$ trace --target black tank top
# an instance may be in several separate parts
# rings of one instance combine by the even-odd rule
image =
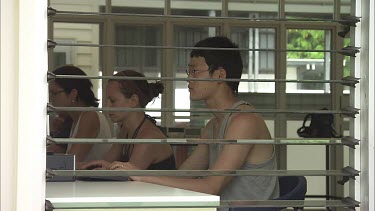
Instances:
[[[148,170],[176,170],[175,158],[173,154],[171,156],[157,163],[151,164],[150,165],[147,169]],[[123,155],[121,161],[122,162],[128,162],[132,153],[134,146],[134,144],[125,144],[123,150]],[[143,124],[146,119],[150,120],[150,121],[156,125],[156,120],[148,115],[145,115],[144,119],[142,121],[135,131],[132,137],[132,139],[136,138],[137,135],[140,128]]]

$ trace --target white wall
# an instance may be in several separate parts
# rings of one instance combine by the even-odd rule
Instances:
[[[44,210],[45,188],[45,153],[46,119],[47,87],[46,77],[47,63],[47,50],[46,46],[47,34],[47,0],[41,0],[29,1],[25,0],[15,0],[11,1],[1,1],[1,89],[1,189],[1,210],[7,211]]]
[[[356,98],[353,100],[355,104],[361,108],[360,119],[355,122],[360,124],[360,127],[355,127],[353,131],[355,137],[361,140],[360,149],[353,153],[355,160],[351,162],[361,169],[360,188],[358,191],[358,182],[356,182],[354,188],[350,191],[355,194],[357,201],[360,194],[361,210],[375,210],[374,197],[375,199],[374,188],[375,184],[374,173],[374,158],[375,160],[374,151],[374,124],[375,117],[374,104],[374,100],[375,88],[374,83],[375,75],[374,71],[375,63],[375,54],[374,50],[375,46],[374,30],[375,24],[375,2],[371,0],[362,0],[356,2],[356,16],[361,17],[361,22],[357,24],[355,45],[361,47],[361,51],[357,59],[355,68],[356,72],[356,76],[361,77],[359,90],[356,90]]]

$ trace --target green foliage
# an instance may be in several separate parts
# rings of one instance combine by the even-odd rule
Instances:
[[[289,29],[288,32],[288,40],[287,49],[290,50],[325,50],[325,30],[309,30],[293,29]],[[288,58],[293,59],[324,59],[324,52],[288,52],[287,54]]]
[[[343,77],[350,76],[350,58],[349,56],[345,56],[344,59],[344,64],[343,69],[344,69],[343,73]],[[349,46],[350,44],[350,38],[345,38],[344,41],[344,47]]]
[[[287,50],[325,50],[325,30],[313,30],[293,29],[289,29],[288,32],[288,39]],[[324,59],[324,52],[301,52],[295,51],[297,52],[288,52],[287,55],[289,59]],[[343,76],[350,76],[350,57],[346,56],[344,57]],[[350,45],[350,38],[346,38],[344,41],[344,47]]]

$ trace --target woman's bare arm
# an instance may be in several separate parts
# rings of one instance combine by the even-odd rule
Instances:
[[[100,126],[99,118],[96,112],[86,112],[82,114],[77,132],[77,134],[73,137],[71,138],[95,138],[99,132]],[[90,151],[93,145],[94,144],[72,144],[72,145],[69,151],[66,152],[69,154],[74,154],[75,156],[76,162],[82,162]]]

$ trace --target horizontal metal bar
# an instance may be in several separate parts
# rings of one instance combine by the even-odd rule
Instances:
[[[48,172],[52,173],[55,176],[73,176],[80,177],[97,176],[101,177],[122,176],[174,176],[181,177],[216,176],[345,176],[352,177],[360,175],[358,171],[354,172],[344,170],[123,170],[58,170],[52,170],[48,169]]]
[[[344,82],[342,84],[342,85],[346,85],[352,87],[356,88],[355,87],[355,84],[359,83],[359,79],[361,78],[357,78],[352,76],[347,76],[342,79]]]
[[[274,82],[297,83],[340,83],[344,85],[351,86],[355,87],[355,84],[359,83],[358,78],[357,80],[344,78],[341,80],[309,80],[275,79],[223,79],[203,78],[205,79],[199,78],[195,78],[181,77],[183,78],[175,77],[138,77],[116,76],[94,76],[72,75],[56,75],[52,72],[47,72],[47,79],[48,81],[59,78],[80,79],[101,79],[108,80],[112,79],[121,80],[146,80],[169,81],[217,81],[240,82],[268,82],[266,83]]]
[[[117,112],[175,112],[180,112],[203,113],[273,113],[296,114],[308,114],[306,113],[315,114],[340,114],[347,115],[351,117],[355,117],[359,110],[358,109],[354,110],[350,108],[343,110],[297,110],[275,109],[252,109],[248,110],[232,109],[186,109],[164,108],[157,109],[149,108],[123,108],[101,107],[55,107],[47,103],[47,112],[64,111],[94,111]]]
[[[349,117],[355,118],[355,115],[358,114],[360,109],[359,109],[349,106],[342,108],[342,111],[346,114],[343,114]]]
[[[53,205],[49,200],[45,200],[45,211],[53,211],[55,209]]]
[[[296,18],[292,19],[282,18],[264,18],[238,17],[234,17],[212,16],[199,16],[177,15],[171,15],[147,14],[125,13],[120,13],[98,12],[91,12],[71,11],[57,10],[51,7],[48,7],[48,15],[51,16],[59,14],[62,15],[70,15],[93,16],[119,16],[142,17],[148,17],[179,18],[189,18],[210,19],[226,20],[225,19],[231,20],[235,20],[260,21],[269,21],[292,22],[328,22],[344,24],[348,24],[352,25],[360,21],[360,19],[356,17],[350,19],[346,18],[338,19],[330,19],[308,18]]]
[[[56,46],[80,47],[96,47],[94,48],[100,47],[100,48],[104,47],[121,48],[154,49],[159,49],[190,50],[210,50],[233,51],[233,50],[240,51],[246,51],[269,52],[314,52],[345,53],[345,55],[351,53],[357,53],[358,49],[354,49],[348,48],[350,49],[334,50],[328,50],[306,49],[277,49],[245,48],[224,48],[202,47],[190,47],[186,46],[182,47],[176,46],[159,46],[153,45],[155,46],[145,45],[134,45],[112,44],[103,44],[81,43],[66,43],[49,40],[48,47],[53,48]]]
[[[235,200],[222,200],[220,204],[222,205],[219,207],[357,207],[359,206],[359,202],[353,201],[353,203],[349,203],[348,204],[346,200],[245,200],[241,201]]]
[[[180,203],[176,202],[172,204],[170,203],[161,203],[159,202],[154,205],[147,205],[143,204],[141,208],[218,208],[241,207],[329,207],[333,208],[335,207],[339,208],[352,207],[359,207],[360,202],[352,203],[347,203],[347,201],[341,200],[240,200],[224,200],[220,201],[220,205],[213,205],[207,202],[205,205],[196,205],[185,203]],[[94,208],[102,209],[105,208],[140,208],[139,204],[135,205],[128,202],[71,202],[67,203],[63,202],[56,202],[52,204],[54,209],[75,209],[82,208],[80,209],[89,208],[87,209]]]
[[[190,138],[186,139],[182,138],[152,139],[110,139],[78,138],[53,138],[48,135],[47,140],[50,144],[60,144],[64,143],[71,144],[85,144],[89,143],[102,144],[125,144],[129,143],[160,144],[186,145],[207,144],[261,144],[284,145],[348,145],[348,143],[344,143],[341,138],[326,138],[328,139],[320,138],[313,139],[297,138],[286,138],[264,139],[240,139],[236,140],[220,139],[208,139]],[[349,144],[350,146],[360,144],[357,142]],[[347,139],[346,137],[343,138]]]
[[[49,136],[47,136],[46,139],[46,146],[49,147],[49,146],[57,144],[54,139],[53,137]]]
[[[342,169],[343,171],[348,173],[353,175],[351,176],[343,176],[343,178],[341,180],[337,181],[337,183],[343,185],[351,179],[354,179],[355,181],[355,177],[354,175],[358,174],[361,172],[349,166],[348,166]]]
[[[52,169],[46,169],[46,174],[45,172],[46,179],[50,179],[54,177],[55,176],[56,176]]]
[[[346,137],[343,137],[341,141],[342,141],[343,144],[352,148],[355,149],[355,145],[359,145],[360,140],[354,138],[349,136],[344,136]]]

